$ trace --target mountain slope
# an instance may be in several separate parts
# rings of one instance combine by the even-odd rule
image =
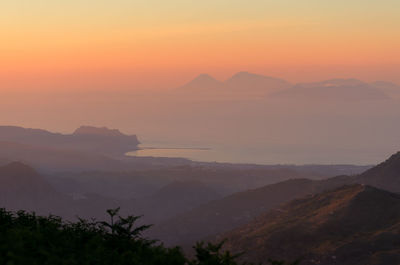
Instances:
[[[74,199],[72,197],[58,191],[41,175],[31,167],[19,162],[13,162],[4,166],[0,167],[0,208],[4,208],[15,211],[23,210],[28,211],[33,211],[37,214],[44,215],[54,214],[72,220],[77,216],[89,218],[104,218],[106,214],[106,209],[115,208],[122,204],[115,200],[97,195],[86,195],[84,198]]]
[[[221,198],[221,196],[212,188],[205,184],[198,181],[174,181],[169,183],[150,196],[135,201],[131,204],[131,208],[136,212],[140,213],[148,223],[159,223],[168,219],[176,215],[190,210],[198,206],[213,200]]]
[[[335,190],[293,201],[259,217],[251,223],[220,236],[228,239],[226,247],[233,251],[241,251],[245,252],[243,259],[254,261],[264,261],[270,258],[281,258],[292,259],[303,258],[302,265],[321,264],[329,265],[338,264],[344,265],[395,264],[400,263],[400,195],[362,185],[352,185],[343,187]]]
[[[382,163],[370,169],[356,177],[357,182],[366,184],[383,189],[394,192],[400,192],[400,152],[398,152]]]
[[[316,194],[328,190],[355,183],[366,184],[396,192],[400,192],[399,178],[400,174],[400,153],[394,155],[389,159],[381,164],[368,170],[360,175],[346,176],[338,176],[323,180],[295,179],[278,183],[239,193],[209,203],[170,219],[163,223],[154,227],[153,232],[155,237],[159,238],[168,244],[192,244],[196,241],[218,234],[248,223],[261,214],[291,200],[305,196],[308,194]]]
[[[13,162],[4,166],[0,167],[0,207],[1,207],[13,210],[34,210],[40,213],[46,214],[53,213],[69,213],[68,208],[64,209],[59,208],[67,205],[68,199],[67,197],[59,193],[38,173],[32,168],[20,162]]]
[[[280,204],[309,194],[313,194],[323,190],[327,187],[337,187],[342,185],[348,181],[346,177],[339,180],[332,180],[329,182],[322,182],[304,179],[298,179],[290,180],[266,186],[261,188],[233,194],[233,195],[205,204],[171,219],[154,227],[151,232],[152,236],[158,238],[167,244],[173,245],[182,244],[192,244],[196,241],[234,228],[247,223],[266,211],[278,206]]]

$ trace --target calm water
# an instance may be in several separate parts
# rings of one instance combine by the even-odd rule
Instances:
[[[210,151],[212,150],[206,149],[184,148],[156,148],[152,148],[144,149],[128,153],[128,155],[136,156],[141,157],[161,157],[186,158],[199,161],[209,161],[206,159],[210,157]]]
[[[284,147],[282,146],[275,147],[267,146],[230,146],[216,145],[212,147],[206,146],[198,147],[188,146],[184,144],[165,144],[157,145],[144,144],[141,146],[142,150],[127,153],[126,155],[142,157],[157,157],[186,158],[195,161],[212,162],[248,163],[261,164],[357,164],[362,165],[378,163],[388,158],[395,150],[357,149],[336,149],[312,148],[314,149],[289,146]]]

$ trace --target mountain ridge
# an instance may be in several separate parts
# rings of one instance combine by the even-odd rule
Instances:
[[[196,92],[202,94],[215,93],[225,95],[234,94],[260,96],[267,96],[276,99],[307,99],[352,101],[357,100],[382,100],[396,98],[400,96],[400,86],[389,82],[379,81],[368,83],[355,78],[335,78],[316,82],[300,83],[292,84],[286,80],[279,78],[242,71],[236,73],[227,79],[222,81],[216,79],[208,74],[201,74],[180,87],[180,91],[187,91]]]
[[[386,100],[390,98],[385,92],[369,83],[366,83],[357,79],[342,79],[338,78],[336,79],[332,79],[319,82],[309,83],[299,83],[285,90],[279,91],[271,95],[273,98],[282,99],[300,99],[337,100],[353,101],[356,100]]]
[[[270,258],[284,257],[290,260],[301,258],[304,265],[321,264],[331,265],[336,264],[350,265],[355,264],[365,265],[374,264],[397,264],[395,263],[385,263],[388,259],[399,262],[400,258],[400,195],[368,186],[357,184],[294,200],[272,211],[265,213],[246,225],[219,236],[218,238],[227,238],[226,248],[232,251],[244,251],[243,260],[260,261]],[[378,256],[379,263],[374,260]]]
[[[54,213],[60,207],[65,207],[68,200],[68,198],[55,190],[53,186],[48,183],[44,177],[31,167],[21,162],[13,162],[0,167],[0,208],[4,208],[18,210],[26,210],[30,211],[34,210],[42,214]],[[59,214],[62,211],[58,211]]]
[[[400,163],[400,156],[399,153],[389,159],[364,173],[358,175],[350,176],[343,175],[321,180],[299,179],[293,179],[230,195],[219,200],[213,201],[198,207],[164,222],[153,229],[155,236],[163,240],[168,244],[191,244],[196,241],[233,229],[249,222],[261,214],[277,207],[282,204],[294,199],[303,197],[309,194],[316,194],[345,185],[358,184],[364,184],[382,188],[383,187],[393,192],[400,192],[400,184],[399,182],[385,176],[385,171],[379,170],[375,178],[365,176],[370,176],[368,172],[374,172],[382,167],[386,168],[394,163]],[[400,168],[390,171],[395,176],[399,176]]]
[[[208,74],[201,74],[179,88],[181,91],[184,90],[202,92],[207,92],[211,93],[215,92],[228,94],[231,93],[255,93],[261,95],[265,95],[273,92],[274,91],[289,87],[290,83],[282,79],[273,77],[250,73],[248,72],[242,71],[235,74],[229,78],[223,81],[218,80]]]
[[[126,135],[117,130],[112,130],[105,127],[82,126],[76,130],[71,134],[54,133],[47,130],[26,128],[15,126],[0,126],[0,141],[5,142],[15,142],[23,144],[38,145],[46,147],[50,147],[69,150],[76,150],[88,152],[95,152],[100,154],[121,155],[129,151],[137,150],[139,142],[136,135]]]

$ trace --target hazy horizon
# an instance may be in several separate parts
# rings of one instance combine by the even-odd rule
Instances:
[[[399,3],[395,0],[361,2],[357,0],[328,2],[314,1],[305,2],[295,0],[273,1],[252,0],[247,2],[222,0],[216,1],[187,2],[178,0],[166,1],[151,0],[147,2],[119,0],[112,2],[101,0],[66,1],[62,0],[33,2],[23,1],[3,1],[0,5],[0,28],[3,38],[0,48],[0,78],[2,89],[47,90],[70,89],[78,90],[106,88],[174,87],[200,73],[208,73],[224,80],[234,72],[242,70],[285,78],[292,82],[300,82],[329,79],[334,77],[357,78],[368,81],[383,80],[400,83],[398,71],[400,65]]]
[[[0,117],[0,124],[46,129],[55,132],[70,133],[82,125],[105,126],[118,129],[127,134],[137,134],[144,146],[164,148],[210,148],[209,152],[193,153],[188,157],[196,160],[241,163],[280,164],[375,164],[400,149],[399,140],[400,125],[396,122],[400,117],[400,87],[375,87],[375,83],[367,83],[352,79],[335,79],[327,83],[319,82],[304,84],[284,84],[282,88],[262,83],[271,81],[267,77],[240,71],[231,81],[222,80],[221,87],[215,87],[211,77],[200,75],[191,82],[187,82],[189,87],[182,86],[169,89],[154,95],[152,91],[89,91],[53,92],[31,93],[9,92],[9,97],[0,99],[2,112],[8,114]],[[280,91],[291,91],[300,87],[302,91],[293,98],[279,96]],[[259,85],[253,82],[261,82],[261,90]],[[243,82],[249,85],[242,88]],[[324,96],[325,91],[331,93]]]
[[[400,20],[398,13],[400,2],[394,0],[361,2],[357,0],[328,2],[312,0],[306,3],[294,0],[274,1],[251,0],[246,2],[222,0],[216,1],[186,2],[177,0],[167,1],[86,0],[80,1],[3,1],[0,5],[0,31],[4,40],[0,45],[0,112],[0,124],[47,129],[51,131],[69,133],[81,125],[107,126],[131,134],[136,134],[148,145],[160,142],[163,146],[212,148],[218,155],[209,154],[208,160],[267,163],[339,163],[374,164],[399,148],[400,120]]]

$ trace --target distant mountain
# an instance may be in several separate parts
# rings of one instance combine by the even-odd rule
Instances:
[[[389,99],[390,97],[383,92],[383,91],[372,85],[368,84],[356,79],[334,79],[315,83],[300,83],[290,88],[271,95],[274,98],[283,99],[324,100],[340,100],[347,101],[370,100],[380,100]]]
[[[75,130],[76,131],[72,134],[75,135],[88,135],[95,136],[114,137],[124,137],[127,136],[123,134],[117,129],[109,129],[106,127],[100,127],[86,126],[82,126]]]
[[[301,265],[312,265],[316,264],[333,265],[339,264],[344,265],[400,264],[400,195],[367,186],[357,185],[343,187],[335,190],[293,201],[263,215],[246,225],[221,235],[220,238],[227,238],[226,247],[232,251],[245,253],[242,257],[246,261],[262,262],[270,258],[284,258],[288,260],[302,259]]]
[[[260,75],[244,72],[238,72],[230,78],[223,82],[219,81],[207,74],[201,74],[193,80],[179,88],[180,93],[181,92],[185,91],[204,95],[205,94],[226,96],[240,94],[240,95],[257,96],[264,96],[280,90],[289,88],[291,84],[282,79]]]
[[[227,89],[231,92],[252,93],[256,93],[269,94],[280,90],[289,88],[291,85],[290,83],[282,79],[266,76],[254,74],[246,72],[239,72],[232,76],[232,77],[225,81],[225,85]]]
[[[0,141],[9,142],[15,142],[23,144],[39,145],[41,146],[89,152],[94,152],[100,154],[122,155],[126,152],[136,150],[139,142],[135,135],[125,135],[117,130],[111,130],[104,127],[100,128],[85,126],[80,127],[72,134],[65,135],[57,133],[52,133],[44,130],[36,129],[30,129],[12,126],[0,126]]]
[[[371,84],[371,85],[379,89],[391,97],[396,99],[400,99],[400,85],[395,84],[390,82],[382,81],[377,81],[372,83]]]
[[[211,91],[216,90],[223,88],[223,83],[217,80],[211,76],[207,74],[201,74],[188,83],[179,88],[181,89],[179,90],[186,91],[205,91],[213,92]]]
[[[247,72],[238,72],[228,79],[222,82],[207,74],[201,74],[188,83],[180,87],[177,92],[185,92],[191,95],[230,96],[228,95],[255,96],[264,96],[268,95],[273,98],[282,99],[304,99],[356,101],[361,100],[381,100],[393,98],[400,98],[400,86],[389,82],[379,81],[371,83],[367,83],[356,79],[332,79],[320,82],[306,83],[301,83],[293,85],[283,79],[255,74]]]

